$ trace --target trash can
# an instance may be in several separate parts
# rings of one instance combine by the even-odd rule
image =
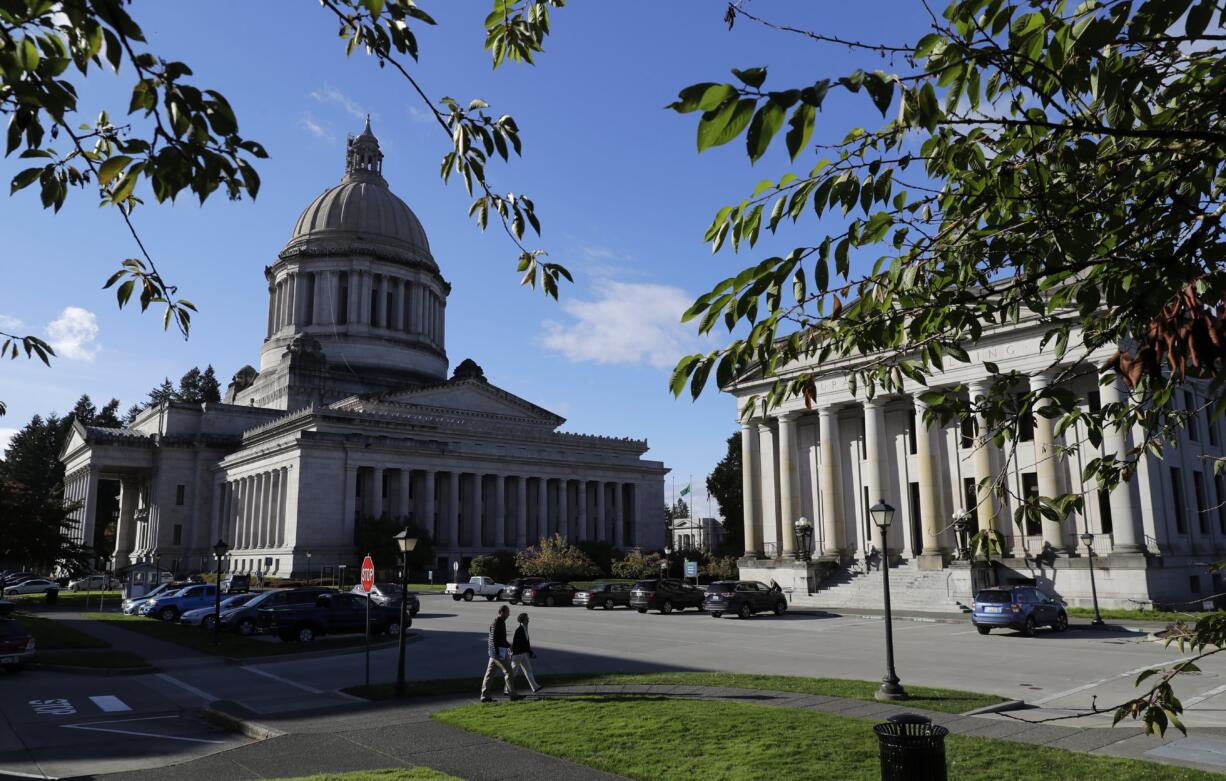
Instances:
[[[54,587],[47,589],[45,593],[45,602],[48,604],[55,604],[58,600],[59,589]]]
[[[873,727],[879,741],[880,763],[882,781],[947,781],[944,739],[949,730],[941,726],[932,724],[930,719],[914,714],[903,713],[889,718],[886,723],[878,724]]]

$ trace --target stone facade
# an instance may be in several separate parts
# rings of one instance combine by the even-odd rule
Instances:
[[[838,599],[836,584],[871,551],[889,550],[892,559],[918,571],[944,572],[941,578],[915,577],[915,582],[932,582],[942,593],[925,596],[931,605],[953,606],[971,599],[971,571],[952,521],[960,511],[970,512],[972,529],[996,529],[1005,539],[1005,553],[995,564],[1000,582],[1033,582],[1077,605],[1091,602],[1089,559],[1077,535],[1092,532],[1095,576],[1100,605],[1123,607],[1194,602],[1222,590],[1219,576],[1207,573],[1204,563],[1226,554],[1226,479],[1215,477],[1204,459],[1223,456],[1221,423],[1201,415],[1160,455],[1145,454],[1133,480],[1108,493],[1081,479],[1088,460],[1127,450],[1140,432],[1106,431],[1099,447],[1092,446],[1080,424],[1057,437],[1050,420],[1038,415],[1010,458],[976,432],[987,427],[958,424],[925,429],[918,385],[909,394],[868,399],[850,393],[845,374],[855,361],[823,364],[811,408],[800,399],[789,400],[767,417],[741,418],[746,547],[741,576],[775,580],[824,605]],[[1030,390],[1047,386],[1060,372],[1042,346],[1042,327],[1026,322],[986,333],[970,354],[970,364],[954,363],[929,381],[932,388],[965,383],[970,400],[987,392],[986,361],[1027,376]],[[1018,497],[1034,494],[1050,496],[1066,491],[1084,493],[1085,512],[1062,524],[1048,521],[1021,529],[1013,520]],[[1094,373],[1065,382],[1087,407],[1122,401],[1127,391],[1117,384],[1100,386]],[[802,515],[814,521],[813,562],[798,562],[793,524]],[[867,509],[882,498],[898,510],[887,541],[869,521]],[[767,390],[764,382],[749,376],[730,388],[743,412],[751,397]],[[1008,496],[976,488],[985,477],[1005,482]],[[1094,367],[1118,348],[1108,344],[1087,358]],[[1179,402],[1194,410],[1199,390],[1189,385]]]
[[[448,378],[444,316],[450,285],[444,280],[415,214],[388,189],[381,173],[382,154],[368,124],[363,134],[350,139],[344,180],[309,205],[276,263],[266,269],[269,291],[268,325],[259,363],[236,371],[223,402],[198,405],[168,402],[146,410],[125,430],[75,426],[61,456],[66,466],[66,499],[84,502],[78,515],[80,540],[94,540],[96,496],[99,479],[122,483],[115,548],[110,557],[116,570],[158,556],[162,567],[180,572],[211,570],[212,545],[221,538],[231,546],[231,570],[291,578],[326,565],[355,566],[360,559],[355,542],[359,519],[384,515],[413,522],[431,533],[441,571],[482,552],[533,545],[540,536],[558,533],[571,540],[603,540],[620,547],[657,546],[664,540],[664,466],[644,458],[647,441],[560,432],[564,419],[492,384],[473,360],[462,361]]]

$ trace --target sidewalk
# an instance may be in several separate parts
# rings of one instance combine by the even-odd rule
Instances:
[[[899,610],[895,609],[891,611],[892,619],[928,622],[970,625],[970,614],[944,611]],[[1108,620],[1105,626],[1094,631],[1113,631],[1151,634],[1167,629],[1171,622],[1129,620]],[[809,606],[795,607],[789,606],[789,612],[822,614],[847,617],[873,617],[880,618],[884,616],[884,609],[856,608],[813,607]],[[1070,617],[1070,629],[1091,630],[1090,619],[1082,617]]]
[[[358,703],[334,709],[259,719],[244,726],[271,738],[169,768],[105,776],[110,781],[246,779],[383,768],[426,766],[466,779],[613,779],[612,775],[431,721],[431,712],[474,702],[474,696],[449,695],[412,701]],[[1172,729],[1165,738],[1145,735],[1139,727],[1066,726],[1021,721],[1007,714],[957,715],[907,707],[906,703],[888,704],[816,695],[742,689],[675,685],[553,686],[532,700],[606,694],[723,700],[797,709],[810,709],[866,720],[865,727],[901,712],[918,713],[957,734],[1054,747],[1081,753],[1126,757],[1220,772],[1226,768],[1226,729],[1192,728],[1187,738]],[[1020,711],[1033,720],[1037,710]]]

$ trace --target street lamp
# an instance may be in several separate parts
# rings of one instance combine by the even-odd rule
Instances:
[[[221,593],[222,565],[223,558],[229,550],[229,545],[220,538],[213,548],[217,566],[216,570],[217,578],[215,592],[214,621],[213,626],[214,634],[213,641],[215,645],[220,645],[220,615]]]
[[[1092,548],[1092,544],[1095,536],[1088,530],[1080,535],[1080,539],[1087,549],[1088,562],[1094,612],[1094,616],[1091,625],[1095,627],[1101,627],[1105,625],[1100,613],[1096,589],[1093,561],[1094,554]]]
[[[311,559],[312,555],[311,551],[306,551],[305,555],[306,559],[306,581],[309,585],[310,577],[310,573]]]
[[[883,574],[887,673],[882,679],[882,685],[875,694],[876,699],[886,701],[906,700],[908,696],[903,688],[895,671],[892,636],[892,625],[889,578],[888,532],[895,514],[895,508],[886,503],[882,498],[868,511],[874,524],[880,529],[883,542],[883,565],[881,569]]]
[[[417,538],[411,535],[407,527],[394,537],[402,554],[400,616],[398,646],[398,668],[396,690],[398,696],[404,696],[406,687],[405,678],[405,644],[407,617],[407,593],[408,583],[409,553],[413,551],[417,543]]]
[[[796,559],[806,561],[810,561],[810,550],[813,531],[813,525],[806,517],[802,516],[794,523],[797,546]]]

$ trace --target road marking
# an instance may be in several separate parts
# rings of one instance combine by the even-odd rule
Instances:
[[[1034,701],[1032,705],[1040,705],[1092,689],[1112,681],[1132,676],[1153,668],[1164,668],[1195,657],[1186,657],[1188,658],[1149,664],[1070,689],[1052,694],[1047,697]]]
[[[74,715],[76,710],[67,699],[50,699],[46,700],[32,700],[28,702],[37,715]]]
[[[166,673],[159,673],[154,676],[160,679],[175,686],[183,689],[209,702],[215,701],[219,698],[190,684],[185,682]]]
[[[104,695],[102,696],[91,696],[88,698],[96,704],[99,708],[105,712],[118,712],[129,711],[132,709],[118,697],[111,695]]]
[[[1223,693],[1226,693],[1226,685],[1222,685],[1196,696],[1182,700],[1182,704],[1186,708],[1199,703]]]
[[[312,694],[324,694],[322,690],[312,687],[252,666],[248,666],[243,668],[249,672],[251,672],[269,678]]]
[[[53,779],[53,777],[45,775],[31,774],[21,772],[7,769],[0,769],[0,773],[5,777],[16,777],[23,778],[40,779],[44,781],[48,779]]]
[[[221,744],[225,741],[165,735],[156,733],[108,728],[94,725],[125,723],[156,720],[175,719],[179,718],[177,715],[165,716],[143,717],[136,718],[63,725],[59,725],[65,728],[128,735],[142,737],[147,737],[198,743],[213,744]]]

